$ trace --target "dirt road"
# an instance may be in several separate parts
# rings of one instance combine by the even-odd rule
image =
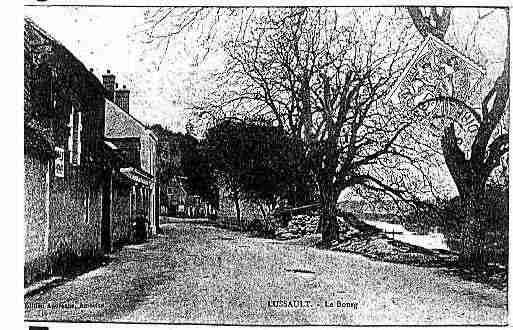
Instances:
[[[505,324],[507,316],[507,293],[442,273],[440,269],[416,267],[372,261],[360,256],[321,250],[267,239],[252,238],[242,234],[195,223],[174,223],[164,225],[165,234],[141,245],[128,246],[113,255],[113,261],[107,265],[26,300],[26,320],[120,321],[127,322],[253,324],[456,324]]]

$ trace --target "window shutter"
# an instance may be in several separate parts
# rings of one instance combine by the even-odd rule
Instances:
[[[80,165],[81,157],[81,149],[82,117],[82,113],[74,110],[76,109],[72,106],[72,110],[71,110],[69,123],[68,127],[70,128],[70,134],[68,140],[68,149],[70,153],[70,163],[75,166]]]
[[[73,150],[74,130],[74,115],[75,111],[73,106],[71,106],[71,110],[69,120],[68,126],[69,128],[68,147],[70,163],[73,164],[73,159],[74,155]]]
[[[82,112],[78,112],[77,114],[78,116],[77,131],[76,150],[76,160],[75,165],[80,165],[81,161],[81,147],[82,119]]]

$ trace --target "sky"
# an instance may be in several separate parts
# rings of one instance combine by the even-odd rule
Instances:
[[[192,65],[192,61],[183,47],[184,42],[172,43],[163,57],[163,47],[156,47],[156,43],[148,44],[146,36],[143,32],[145,12],[150,9],[142,7],[57,7],[41,6],[39,7],[25,7],[25,15],[30,17],[71,51],[87,68],[93,68],[95,75],[101,80],[101,76],[108,69],[116,75],[119,86],[125,85],[131,90],[130,111],[132,115],[147,124],[159,123],[175,131],[184,131],[188,113],[184,108],[191,94],[200,91],[202,87],[198,82],[203,73]],[[477,43],[486,57],[495,60],[493,64],[488,63],[488,77],[491,82],[501,72],[504,55],[504,42],[505,32],[502,14],[498,10],[480,24],[477,35]],[[459,9],[453,11],[453,19],[448,37],[458,49],[464,46],[457,44],[464,42],[472,29],[476,14],[485,14],[490,10],[482,9],[479,13],[474,9]],[[222,62],[218,59],[213,66]]]
[[[162,49],[155,49],[155,46],[145,43],[146,39],[142,32],[145,8],[73,7],[25,7],[25,15],[31,17],[34,21],[71,51],[87,68],[93,68],[95,75],[102,81],[101,75],[108,69],[115,75],[120,87],[125,84],[131,91],[130,100],[130,114],[147,124],[159,123],[175,131],[183,131],[185,124],[183,105],[183,86],[184,76],[190,72],[186,59],[179,59],[183,54],[175,49],[169,51],[173,56],[164,57]]]
[[[186,41],[187,37],[171,43],[165,57],[162,47],[147,43],[144,21],[148,8],[134,7],[25,7],[25,13],[66,47],[88,68],[93,68],[95,74],[101,82],[101,76],[108,69],[115,74],[120,87],[125,84],[131,91],[130,102],[130,113],[145,124],[158,123],[174,131],[185,131],[187,119],[186,103],[192,96],[196,97],[208,89],[209,84],[205,77],[209,70],[222,65],[222,59],[215,58],[208,63],[198,66],[194,65],[187,47],[192,47],[192,43]],[[452,21],[446,39],[451,45],[464,53],[465,44],[471,43],[474,48],[465,52],[476,62],[480,62],[486,70],[485,80],[491,85],[502,70],[505,48],[506,29],[504,13],[499,9],[490,13],[490,9],[458,8],[453,13]],[[477,15],[485,17],[478,26],[474,25]]]

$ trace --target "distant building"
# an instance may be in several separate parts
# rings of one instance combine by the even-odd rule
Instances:
[[[184,174],[182,161],[185,153],[194,138],[180,133],[176,133],[164,128],[159,125],[154,125],[152,129],[158,137],[157,159],[158,167],[157,171],[159,178],[160,210],[162,215],[185,217],[205,217],[215,212],[212,206],[210,205],[199,196],[189,194],[186,189],[186,182],[187,178]]]
[[[164,197],[162,199],[161,206],[166,215],[172,216],[185,215],[186,210],[185,207],[188,197],[187,191],[185,189],[185,183],[186,177],[176,175],[165,181],[162,186]]]

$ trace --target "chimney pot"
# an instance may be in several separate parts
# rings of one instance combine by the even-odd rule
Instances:
[[[115,84],[115,75],[111,74],[110,70],[107,70],[107,74],[103,75],[103,84],[105,88],[107,91],[107,97],[110,101],[114,101],[114,96]]]
[[[126,85],[123,85],[123,89],[116,89],[114,93],[114,101],[116,105],[117,105],[123,110],[128,113],[129,113],[129,97],[130,91],[126,89]]]
[[[92,68],[88,69],[91,71],[89,72],[94,72],[94,69]]]

